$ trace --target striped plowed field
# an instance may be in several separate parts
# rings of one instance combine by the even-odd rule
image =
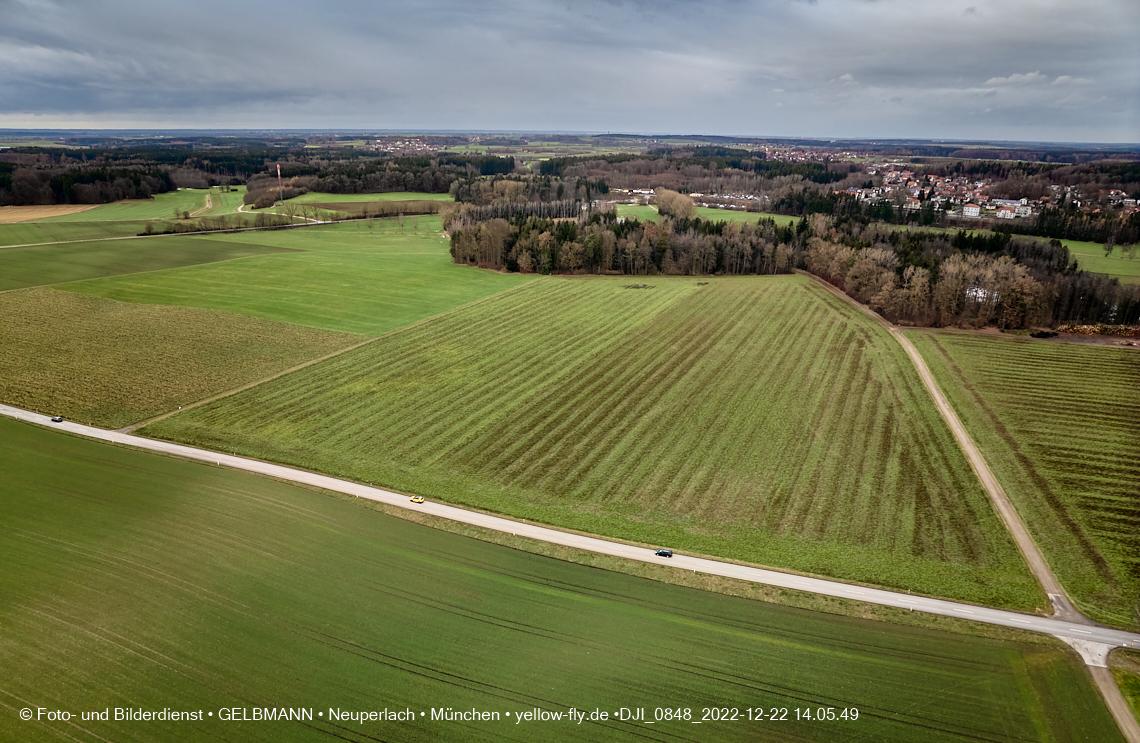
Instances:
[[[1101,621],[1131,626],[1140,626],[1140,461],[1137,456],[1140,439],[1140,355],[1134,351],[947,332],[926,331],[907,334],[920,349],[949,398],[1061,580],[1080,608]]]
[[[703,287],[690,280],[658,280],[648,289],[627,289],[628,280],[545,280],[388,338],[354,352],[143,429],[144,433],[286,462],[497,512],[600,534],[987,603],[1033,609],[1042,598],[900,347],[882,329],[804,278],[718,279]]]

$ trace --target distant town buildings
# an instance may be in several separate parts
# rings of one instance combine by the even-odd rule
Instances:
[[[375,140],[370,149],[393,154],[411,155],[435,152],[441,149],[438,145],[433,145],[417,137],[386,137]]]

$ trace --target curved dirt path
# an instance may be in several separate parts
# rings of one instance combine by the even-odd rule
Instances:
[[[189,215],[191,218],[199,216],[210,210],[212,207],[212,200],[211,195],[207,192],[205,200],[205,205],[201,208],[193,212]]]

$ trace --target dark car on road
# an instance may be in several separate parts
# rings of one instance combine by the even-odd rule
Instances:
[[[673,555],[672,550],[666,549],[658,549],[655,553],[656,556],[665,557],[672,557]]]

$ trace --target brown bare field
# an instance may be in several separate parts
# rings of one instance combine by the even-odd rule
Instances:
[[[34,206],[10,206],[0,208],[0,224],[11,224],[78,213],[89,210],[98,205],[56,205]]]

